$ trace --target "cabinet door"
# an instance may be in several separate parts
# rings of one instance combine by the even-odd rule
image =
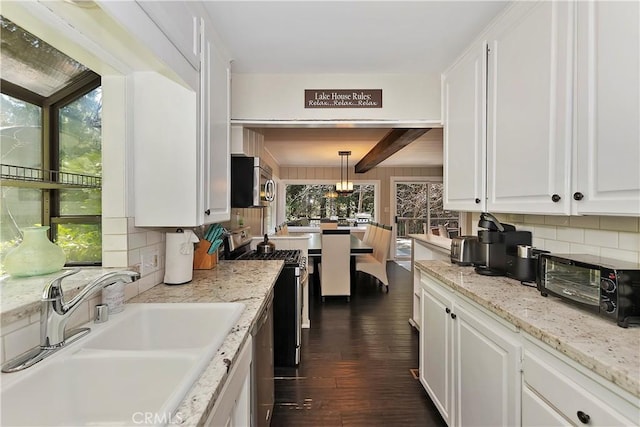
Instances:
[[[454,399],[456,409],[455,426],[481,425],[488,426],[513,426],[520,424],[520,362],[521,346],[514,337],[515,333],[506,329],[495,320],[482,313],[456,301],[454,309],[454,346],[456,379],[455,384],[456,395]]]
[[[197,132],[197,93],[187,89],[164,76],[154,72],[137,72],[130,79],[133,90],[134,175],[135,197],[135,226],[173,227],[202,225],[197,220],[200,209],[198,192],[201,176],[197,166],[199,146]]]
[[[199,44],[199,27],[200,19],[195,12],[190,7],[188,2],[171,1],[143,0],[137,0],[137,3],[162,31],[172,43],[195,69],[200,69]]]
[[[553,214],[568,214],[571,206],[569,181],[571,140],[572,41],[573,15],[573,2],[516,2],[509,15],[490,35],[488,64],[487,195],[487,210],[499,212]]]
[[[201,190],[202,204],[202,224],[226,221],[230,219],[230,119],[229,115],[230,107],[230,76],[229,63],[218,50],[209,35],[209,27],[203,22],[202,49],[201,86],[200,97],[200,129],[202,141],[200,167],[202,171],[203,181]]]
[[[577,214],[603,214],[640,216],[640,128],[639,124],[640,108],[640,2],[617,2],[586,1],[578,3],[577,75],[577,128],[576,133],[577,155],[577,177],[573,192],[582,194],[583,198],[573,203]]]
[[[442,87],[444,107],[443,116],[444,122],[444,205],[446,209],[462,211],[485,211],[486,173],[485,168],[486,148],[485,130],[486,54],[486,45],[479,44],[471,50],[449,71],[444,75]]]
[[[250,387],[251,379],[252,347],[251,337],[240,350],[225,381],[224,385],[204,425],[217,427],[221,426],[238,427],[249,426],[251,393]]]
[[[453,386],[452,379],[453,361],[451,335],[451,323],[447,309],[450,313],[452,302],[447,295],[436,288],[423,279],[420,302],[421,306],[421,324],[419,338],[420,342],[419,373],[421,382],[447,424],[451,425]]]

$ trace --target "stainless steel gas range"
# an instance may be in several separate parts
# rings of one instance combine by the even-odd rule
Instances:
[[[302,285],[306,276],[306,260],[301,254],[301,250],[275,250],[274,252],[263,254],[253,250],[242,255],[237,259],[246,260],[284,260],[284,267],[278,278],[274,288],[274,365],[280,367],[296,367],[300,361],[301,335],[303,302],[302,293]]]

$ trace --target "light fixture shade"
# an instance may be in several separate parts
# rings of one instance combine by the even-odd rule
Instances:
[[[336,190],[338,193],[343,192],[353,192],[353,182],[347,181],[343,181],[341,182],[337,182],[336,185]]]
[[[352,151],[339,151],[338,153],[341,159],[340,176],[340,181],[336,183],[336,192],[338,195],[345,196],[352,194],[354,190],[353,187],[353,182],[349,181],[348,172],[349,167],[348,164],[348,158]],[[345,168],[344,161],[346,156],[346,166]]]

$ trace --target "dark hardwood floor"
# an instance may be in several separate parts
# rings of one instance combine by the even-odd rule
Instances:
[[[412,309],[412,273],[390,261],[388,271],[391,286],[388,294],[367,275],[358,272],[352,291],[351,301],[347,303],[345,298],[328,298],[323,304],[316,288],[311,290],[313,302],[310,306],[311,329],[304,329],[301,362],[298,368],[275,368],[275,404],[271,426],[446,426],[418,380],[412,376],[409,369],[418,369],[418,333],[407,323]]]

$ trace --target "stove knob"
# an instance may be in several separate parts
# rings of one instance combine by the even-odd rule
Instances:
[[[614,303],[612,301],[608,300],[604,300],[600,302],[600,309],[605,312],[608,313],[612,313],[615,311],[616,307]]]
[[[616,285],[612,280],[604,278],[601,278],[600,285],[601,289],[607,292],[611,292],[615,291],[616,287]]]

